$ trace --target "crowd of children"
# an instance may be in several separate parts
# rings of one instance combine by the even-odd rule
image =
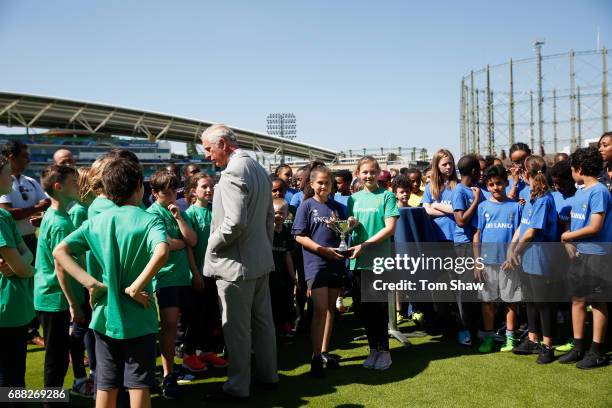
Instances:
[[[288,165],[280,165],[271,176],[274,213],[274,269],[269,280],[274,321],[280,342],[290,342],[300,329],[309,329],[312,342],[311,373],[318,378],[341,365],[330,353],[335,314],[346,309],[342,298],[349,289],[366,334],[370,351],[362,366],[383,371],[392,366],[388,333],[388,303],[361,301],[362,284],[373,271],[373,254],[367,248],[376,246],[376,256],[393,254],[392,240],[402,207],[424,207],[443,253],[484,258],[483,264],[473,270],[473,280],[487,283],[476,301],[457,291],[455,302],[424,307],[426,320],[440,322],[440,315],[456,315],[454,327],[460,344],[470,346],[477,327],[481,340],[479,351],[487,354],[495,349],[496,310],[503,311],[503,343],[499,351],[538,355],[538,364],[554,362],[553,340],[558,309],[571,312],[572,340],[558,362],[586,369],[608,364],[603,348],[607,326],[610,293],[609,260],[612,231],[611,197],[612,133],[604,133],[597,147],[579,148],[569,156],[558,156],[553,166],[520,142],[511,147],[508,169],[500,159],[468,154],[456,162],[450,151],[442,149],[435,153],[430,168],[423,174],[419,169],[383,170],[372,156],[362,157],[353,171],[333,171],[317,160],[295,172]],[[35,258],[25,244],[10,213],[0,208],[0,387],[25,386],[26,345],[28,328],[36,314],[42,326],[45,344],[44,387],[62,387],[71,361],[74,374],[73,392],[97,398],[101,406],[125,394],[135,406],[148,406],[151,387],[156,386],[155,365],[158,340],[162,364],[161,394],[168,399],[181,397],[174,363],[177,352],[181,354],[185,371],[204,372],[208,366],[225,367],[229,363],[217,355],[223,348],[220,313],[214,281],[201,275],[210,227],[215,180],[195,166],[187,168],[183,185],[177,169],[162,169],[151,176],[149,198],[137,156],[127,150],[115,149],[103,155],[89,168],[51,165],[42,172],[41,185],[52,202],[41,221]],[[554,273],[565,273],[571,295],[566,304],[545,301]],[[566,270],[558,271],[543,243],[563,242]],[[12,185],[9,158],[0,156],[0,194],[9,194]],[[592,344],[587,348],[587,305],[592,312]],[[424,314],[412,303],[412,319],[422,324]],[[405,315],[405,305],[398,296],[398,317]],[[342,244],[339,224],[350,237]],[[527,323],[525,337],[519,330],[521,320]]]

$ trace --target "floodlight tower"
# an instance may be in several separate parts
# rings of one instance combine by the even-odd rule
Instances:
[[[538,149],[543,146],[544,140],[543,127],[544,123],[543,112],[543,104],[542,75],[542,58],[541,51],[542,47],[545,43],[545,39],[536,39],[533,44],[534,48],[536,52],[537,60],[537,70],[538,112]],[[534,145],[530,147],[534,150]]]
[[[296,139],[296,119],[294,113],[272,113],[267,116],[267,132],[268,134],[291,140]],[[284,163],[285,159],[284,150],[281,143],[281,163]]]

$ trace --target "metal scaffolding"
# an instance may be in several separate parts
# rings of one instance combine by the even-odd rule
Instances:
[[[472,71],[461,79],[460,104],[460,143],[462,154],[472,152],[484,155],[489,154],[499,155],[502,150],[507,151],[514,142],[527,142],[535,152],[542,150],[548,153],[561,151],[570,152],[579,146],[585,146],[597,139],[609,129],[608,53],[606,48],[586,51],[573,51],[550,55],[542,55],[543,40],[534,42],[535,57],[523,59],[510,59],[505,64],[487,65],[481,69]]]

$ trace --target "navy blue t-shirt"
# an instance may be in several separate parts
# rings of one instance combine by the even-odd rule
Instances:
[[[341,206],[333,200],[329,200],[325,203],[320,203],[313,198],[309,198],[301,203],[296,214],[292,229],[293,236],[303,235],[308,237],[321,246],[326,247],[337,248],[340,243],[340,235],[330,228],[326,223],[335,213],[336,217],[340,219],[345,219]],[[332,261],[310,251],[303,247],[304,270],[306,280],[313,279],[320,270],[331,268],[345,269],[345,260]]]
[[[612,238],[612,201],[608,188],[600,182],[594,185],[577,191],[572,202],[570,231],[574,231],[586,227],[590,222],[590,218],[592,214],[601,213],[604,215],[604,223],[599,233],[593,236],[582,239],[576,241],[576,247],[579,252],[587,254],[602,255],[606,255],[609,251]]]
[[[527,229],[532,228],[537,231],[531,243],[552,242],[556,242],[557,238],[557,214],[552,194],[546,193],[545,195],[536,199],[533,203],[527,201],[522,212],[519,239],[523,236]],[[528,246],[523,255],[522,262],[524,272],[535,275],[548,275],[551,273],[550,268],[550,250],[542,245],[535,244]]]
[[[478,208],[478,228],[480,231],[480,240],[483,244],[481,254],[485,264],[502,264],[506,259],[506,253],[508,245],[512,240],[513,235],[520,225],[522,206],[517,202],[508,199],[506,202],[496,202],[489,200],[482,202]]]
[[[452,203],[453,211],[465,211],[470,207],[474,200],[474,194],[470,187],[468,187],[460,183],[454,188],[452,195]],[[478,224],[478,218],[477,211],[475,211],[469,221],[462,227],[456,224],[455,225],[453,239],[456,244],[468,243],[472,241],[473,236]]]

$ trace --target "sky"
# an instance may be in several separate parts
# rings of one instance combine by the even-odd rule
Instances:
[[[545,38],[544,54],[596,49],[598,29],[601,44],[612,48],[612,0],[566,1],[517,1],[507,2],[475,1],[204,1],[53,1],[1,0],[0,5],[0,90],[35,94],[111,104],[184,116],[264,132],[269,112],[293,112],[297,119],[297,140],[337,150],[386,147],[426,147],[431,152],[444,146],[459,155],[459,106],[461,78],[472,70],[509,60],[535,56],[532,45],[535,38]]]

